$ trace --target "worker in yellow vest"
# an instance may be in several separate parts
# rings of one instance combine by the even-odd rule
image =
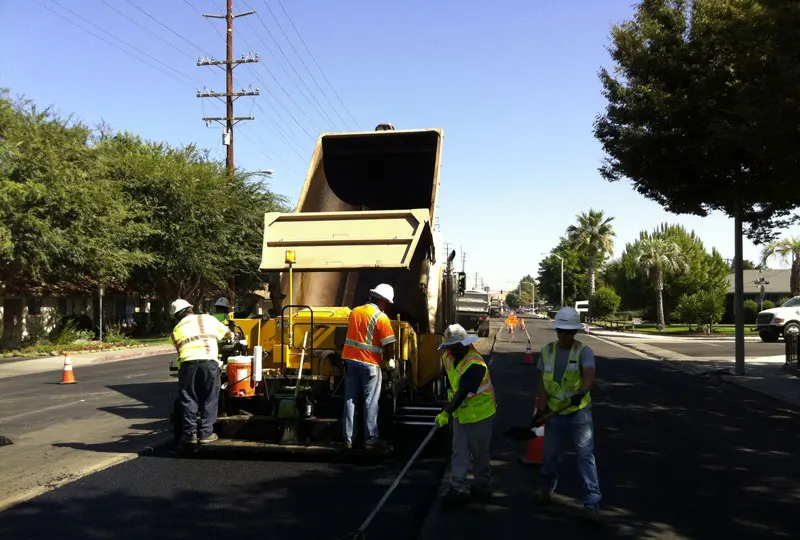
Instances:
[[[386,360],[386,367],[391,370],[395,368],[395,360],[392,355],[396,338],[389,319],[384,311],[394,300],[394,290],[389,284],[381,284],[370,290],[370,301],[366,304],[357,307],[351,311],[342,357],[346,365],[345,379],[344,442],[346,448],[352,448],[354,424],[355,402],[360,392],[364,392],[365,404],[365,448],[372,449],[380,446],[378,427],[378,406],[382,383],[382,360]]]
[[[182,442],[186,444],[206,444],[219,438],[213,431],[213,426],[216,421],[220,388],[220,366],[217,341],[231,334],[226,326],[209,314],[194,314],[192,305],[184,299],[177,299],[170,306],[170,314],[178,321],[171,334],[170,339],[178,354],[178,374],[183,425],[183,434]],[[199,430],[197,419],[198,411],[200,415]]]
[[[571,307],[564,307],[557,312],[554,323],[557,339],[544,345],[538,363],[538,388],[539,408],[531,422],[538,425],[538,418],[548,410],[557,410],[571,403],[564,411],[548,420],[545,426],[545,438],[541,471],[542,485],[539,496],[540,502],[544,504],[549,503],[559,477],[559,464],[566,437],[571,437],[577,454],[577,464],[584,488],[583,505],[588,517],[593,520],[598,518],[601,495],[594,453],[594,435],[590,392],[595,378],[595,358],[591,348],[575,339],[576,333],[583,328],[578,311]]]
[[[214,318],[223,323],[223,324],[227,322],[231,309],[230,303],[228,299],[224,297],[220,297],[215,304],[215,312],[213,315]]]
[[[459,324],[452,324],[445,330],[443,343],[439,347],[442,365],[448,381],[448,402],[441,413],[435,419],[439,426],[447,425],[452,417],[452,444],[450,488],[444,496],[444,504],[451,505],[467,502],[470,498],[480,501],[487,501],[491,496],[490,448],[496,409],[495,398],[488,367],[480,354],[472,344],[479,336],[471,335]],[[475,483],[468,492],[466,478],[472,456]]]

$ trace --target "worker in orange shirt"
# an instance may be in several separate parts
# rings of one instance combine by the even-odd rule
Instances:
[[[347,448],[352,448],[353,426],[355,403],[359,393],[363,391],[365,399],[365,445],[367,449],[375,448],[379,444],[378,421],[378,405],[382,382],[381,360],[388,359],[387,366],[392,371],[395,367],[395,361],[393,357],[393,345],[396,340],[390,321],[384,311],[389,304],[393,303],[394,295],[393,288],[387,284],[381,284],[370,290],[369,302],[352,310],[349,319],[349,325],[342,354],[346,364],[345,383],[344,442]]]

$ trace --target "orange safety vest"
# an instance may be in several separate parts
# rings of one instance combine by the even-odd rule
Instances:
[[[352,310],[350,314],[348,330],[346,335],[345,344],[342,351],[342,358],[374,365],[380,366],[383,347],[396,341],[390,320],[375,304],[368,303]]]

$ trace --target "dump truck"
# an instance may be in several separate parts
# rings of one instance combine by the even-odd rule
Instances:
[[[434,227],[443,131],[439,129],[398,130],[383,123],[373,131],[320,134],[297,205],[292,213],[266,213],[260,269],[267,274],[272,311],[256,319],[232,319],[237,343],[245,344],[225,359],[218,419],[214,429],[220,438],[202,449],[243,448],[297,452],[324,452],[344,450],[342,429],[345,365],[341,355],[352,308],[367,302],[370,289],[383,282],[394,286],[395,302],[386,310],[398,341],[394,344],[395,370],[384,370],[379,403],[379,429],[381,437],[393,443],[402,426],[428,430],[447,399],[445,379],[437,349],[445,328],[456,321],[457,299],[466,282],[464,273],[452,271],[455,252],[445,254],[442,235]],[[357,403],[355,452],[363,440],[363,412]]]

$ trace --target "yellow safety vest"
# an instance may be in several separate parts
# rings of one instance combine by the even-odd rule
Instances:
[[[218,359],[218,346],[217,341],[227,334],[228,328],[212,316],[207,314],[193,314],[185,317],[175,326],[171,335],[171,342],[175,346],[179,356],[178,361],[179,368],[184,361],[203,360],[213,360],[221,364]]]
[[[453,417],[458,419],[460,424],[474,423],[490,417],[496,413],[496,403],[488,368],[482,357],[474,347],[470,346],[470,350],[460,364],[456,365],[451,353],[446,349],[440,358],[450,383],[450,389],[448,389],[448,397],[450,401],[458,390],[460,378],[470,366],[477,364],[485,368],[484,376],[476,393],[468,393],[466,397],[458,409],[453,412]]]
[[[583,384],[579,363],[580,352],[586,345],[576,340],[571,349],[566,368],[560,383],[554,381],[555,359],[555,349],[558,343],[554,341],[547,344],[542,348],[543,378],[544,387],[548,395],[548,405],[551,410],[558,410],[569,402],[572,395],[577,394]],[[578,407],[573,406],[564,410],[559,414],[571,414],[583,409],[591,403],[591,393],[587,392]]]

